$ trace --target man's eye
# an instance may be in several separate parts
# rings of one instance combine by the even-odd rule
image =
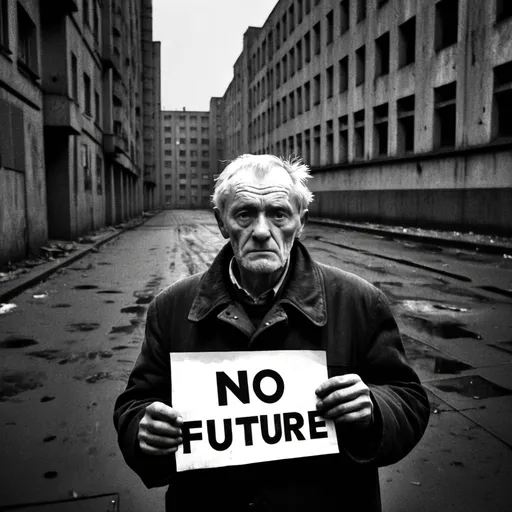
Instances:
[[[283,210],[279,210],[274,213],[274,218],[277,220],[283,220],[287,218],[287,216],[286,212],[282,211]]]
[[[241,211],[237,213],[236,217],[242,220],[247,219],[251,216],[250,215],[248,211]]]

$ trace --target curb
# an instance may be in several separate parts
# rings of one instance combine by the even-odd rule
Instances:
[[[118,231],[101,239],[87,247],[79,250],[67,257],[53,262],[46,268],[41,269],[36,267],[31,271],[23,276],[10,282],[10,281],[0,285],[0,304],[5,303],[26,290],[44,281],[51,275],[62,268],[67,266],[83,257],[106,243],[111,241],[125,232],[139,227],[154,216],[146,218],[139,224],[121,229]],[[5,286],[6,290],[2,291]]]
[[[316,224],[324,225],[332,227],[337,227],[345,229],[377,235],[409,240],[421,241],[427,243],[464,249],[491,254],[512,254],[512,247],[497,244],[493,245],[465,240],[447,239],[439,237],[394,231],[389,230],[350,224],[335,220],[310,218],[309,222]]]

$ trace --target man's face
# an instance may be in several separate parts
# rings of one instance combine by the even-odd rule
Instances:
[[[293,183],[286,170],[277,166],[264,176],[258,176],[254,171],[241,171],[232,177],[231,194],[226,198],[223,214],[216,210],[216,216],[222,235],[230,240],[239,268],[248,272],[269,274],[279,271],[286,263],[295,238],[303,231],[307,217],[307,210],[300,214],[298,202],[293,193]]]

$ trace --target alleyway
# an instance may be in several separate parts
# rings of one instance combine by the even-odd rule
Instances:
[[[163,489],[148,490],[125,465],[118,448],[111,418],[114,400],[123,388],[142,341],[146,306],[160,290],[182,277],[206,269],[224,242],[210,212],[166,211],[53,275],[49,280],[13,299],[18,308],[0,318],[0,505],[63,499],[77,496],[120,493],[122,512],[163,511]],[[476,512],[509,510],[512,499],[512,326],[511,314],[512,260],[496,255],[485,255],[350,232],[311,224],[303,240],[317,260],[357,273],[382,289],[389,296],[403,332],[407,353],[430,393],[433,413],[428,432],[416,450],[405,460],[380,472],[385,512],[434,511]]]

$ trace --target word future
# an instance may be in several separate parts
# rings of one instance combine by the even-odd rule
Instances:
[[[292,432],[298,441],[305,441],[306,437],[302,432],[305,422],[304,416],[298,412],[273,413],[273,433],[271,434],[269,426],[269,415],[256,415],[223,419],[223,430],[222,441],[218,440],[214,418],[206,420],[207,439],[209,444],[214,450],[221,451],[227,450],[233,444],[233,424],[242,427],[245,446],[252,446],[254,442],[252,426],[259,424],[261,438],[266,444],[271,445],[278,443],[283,437],[286,442],[292,441]],[[257,373],[253,381],[253,389],[256,396],[261,402],[269,404],[275,403],[284,395],[284,382],[282,378],[275,370],[265,369]],[[248,404],[250,401],[247,371],[238,371],[238,385],[223,372],[216,372],[216,378],[219,406],[227,406],[227,388],[231,391],[241,403]],[[311,439],[320,439],[329,437],[327,430],[317,430],[326,427],[326,420],[318,420],[319,416],[316,410],[306,412],[308,426],[306,434]],[[203,420],[183,422],[183,453],[191,453],[191,440],[203,440],[203,434],[191,430],[203,428]],[[275,392],[270,395],[265,394],[261,387],[262,380],[266,377],[273,379],[276,385]]]
[[[333,421],[323,419],[317,414],[315,389],[328,378],[324,351],[255,351],[241,352],[171,353],[172,397],[173,406],[184,416],[183,443],[176,454],[177,471],[244,464],[266,461],[336,453],[338,448]]]

